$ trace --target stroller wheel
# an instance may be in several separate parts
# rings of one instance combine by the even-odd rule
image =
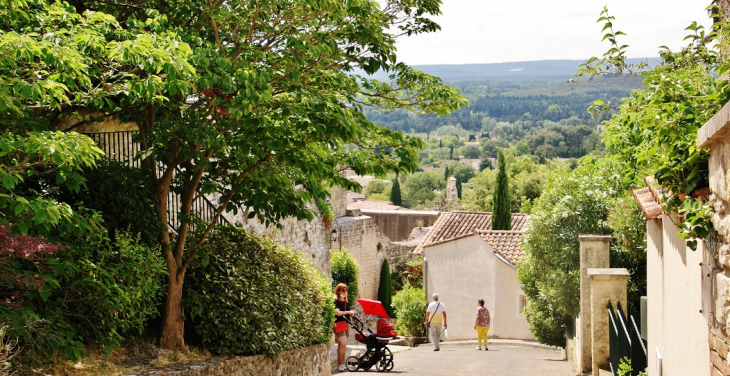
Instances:
[[[394,365],[392,352],[386,347],[385,346],[383,357],[377,362],[376,367],[376,368],[379,372],[390,371],[393,369]]]
[[[354,356],[351,356],[347,358],[345,363],[346,367],[350,372],[354,372],[358,370],[360,365],[360,362],[358,358]]]

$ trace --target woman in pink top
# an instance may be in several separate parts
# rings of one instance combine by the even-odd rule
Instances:
[[[482,338],[484,342],[484,349],[488,351],[487,342],[487,335],[490,325],[491,320],[490,315],[488,309],[484,307],[484,300],[479,298],[478,302],[478,306],[476,314],[476,318],[474,327],[477,331],[478,341],[478,345],[477,350],[481,350]]]

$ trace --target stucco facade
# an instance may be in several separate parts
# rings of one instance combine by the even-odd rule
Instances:
[[[678,238],[676,225],[665,214],[659,219],[647,221],[647,307],[648,311],[647,328],[648,375],[659,375],[658,368],[662,368],[661,376],[710,376],[708,344],[708,325],[710,296],[710,282],[705,268],[708,254],[701,241],[696,251],[687,248],[684,240]]]
[[[446,242],[424,247],[426,293],[429,298],[435,292],[439,293],[440,299],[445,305],[448,318],[449,340],[476,339],[476,332],[473,327],[476,316],[477,300],[483,298],[493,320],[489,332],[489,338],[533,339],[529,326],[521,310],[524,295],[519,286],[516,269],[495,254],[494,249],[478,235],[476,234]]]

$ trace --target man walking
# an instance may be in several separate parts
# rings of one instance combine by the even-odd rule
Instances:
[[[444,305],[439,300],[439,295],[435,292],[432,297],[433,301],[428,306],[424,322],[430,333],[430,336],[435,346],[434,351],[440,351],[440,346],[439,341],[440,341],[442,330],[447,328],[447,314]]]

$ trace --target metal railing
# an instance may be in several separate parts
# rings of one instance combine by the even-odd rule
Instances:
[[[134,136],[139,131],[115,131],[111,132],[85,133],[97,144],[97,146],[105,152],[106,157],[123,163],[129,166],[137,168],[141,168],[141,161],[137,157],[137,153],[141,151],[141,145],[135,141]],[[194,201],[192,206],[191,215],[196,218],[208,223],[212,222],[218,209],[209,199],[200,194]],[[181,196],[171,191],[168,195],[168,225],[175,233],[182,223],[179,213],[181,205]],[[216,222],[220,225],[230,224],[225,217],[221,215]],[[191,227],[194,227],[194,222],[191,222]],[[177,173],[182,170],[176,169]]]
[[[607,306],[609,325],[610,365],[613,375],[617,375],[619,370],[619,365],[622,359],[627,357],[631,362],[631,376],[637,376],[647,368],[647,353],[645,341],[641,338],[636,316],[632,311],[628,317],[625,315],[620,302],[617,302],[617,308],[615,313],[610,301]]]

